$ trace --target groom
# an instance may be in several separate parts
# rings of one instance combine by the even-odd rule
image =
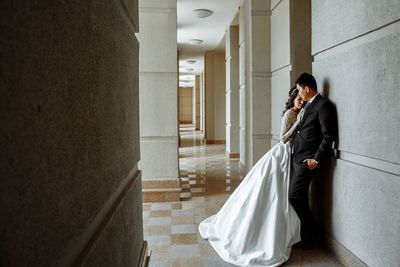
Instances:
[[[328,100],[318,94],[316,80],[311,74],[302,73],[296,82],[296,86],[299,91],[299,94],[307,103],[304,108],[304,114],[301,119],[298,131],[293,140],[293,153],[292,157],[293,167],[293,174],[289,191],[289,199],[291,204],[296,211],[301,221],[301,232],[302,246],[305,248],[312,248],[317,246],[320,239],[320,233],[317,225],[313,218],[311,210],[309,206],[308,195],[309,187],[313,174],[329,151],[333,140],[332,118],[332,112]]]

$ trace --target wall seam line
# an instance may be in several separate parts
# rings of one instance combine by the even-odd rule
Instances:
[[[376,28],[363,33],[346,40],[326,48],[319,51],[311,55],[315,58],[316,57],[318,58],[322,56],[320,55],[326,53],[326,52],[342,46],[353,42],[358,39],[375,33],[382,29],[383,29],[399,22],[400,22],[400,18],[396,20],[383,25]]]
[[[135,33],[139,31],[139,25],[132,19],[127,7],[126,6],[123,2],[122,0],[114,0],[114,2],[117,6],[119,9],[122,16],[126,22],[127,24],[131,29],[133,33]]]
[[[125,179],[125,183],[118,188],[115,195],[111,196],[110,200],[106,203],[98,214],[100,214],[99,218],[93,220],[89,230],[87,240],[84,241],[84,246],[80,250],[75,259],[65,265],[66,266],[81,266],[82,264],[90,254],[91,251],[95,244],[111,221],[114,215],[120,207],[123,202],[133,187],[138,181],[141,173],[136,164],[130,171]]]
[[[281,0],[279,1],[278,2],[271,10],[273,13],[274,9],[275,9],[285,0]]]

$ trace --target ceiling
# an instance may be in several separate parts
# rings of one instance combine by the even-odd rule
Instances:
[[[177,34],[179,54],[179,66],[180,80],[186,80],[186,82],[180,82],[180,86],[193,86],[194,74],[201,74],[204,70],[204,55],[207,50],[215,50],[224,51],[225,41],[224,35],[228,27],[236,16],[241,0],[177,0]],[[211,16],[204,18],[197,18],[192,11],[196,9],[208,9],[214,12]],[[187,42],[191,39],[200,39],[204,42],[199,45],[192,45]],[[187,60],[196,60],[195,63],[190,64]]]

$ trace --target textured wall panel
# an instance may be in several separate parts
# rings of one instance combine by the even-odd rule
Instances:
[[[176,88],[177,84],[176,73],[141,73],[140,76],[140,114],[141,118],[140,123],[140,132],[142,136],[168,136],[177,135],[177,127],[176,123],[177,119],[177,108],[178,104],[177,99],[177,90]],[[171,94],[171,88],[175,91]]]
[[[279,69],[290,64],[290,9],[289,11],[290,0],[283,0],[273,11],[271,17],[271,67],[272,71]]]
[[[1,150],[0,156],[2,177],[0,181],[1,254],[0,266],[47,266],[69,264],[76,257],[93,222],[110,200],[139,159],[138,100],[138,45],[134,33],[123,17],[119,7],[115,2],[71,1],[54,4],[50,1],[15,1],[0,4],[0,22],[2,33],[0,70],[1,76],[0,119],[2,123],[0,130]],[[135,239],[131,246],[143,241]]]
[[[326,172],[314,180],[314,208],[322,224],[331,236],[363,261],[370,266],[397,266],[400,261],[400,257],[398,253],[398,244],[400,244],[400,231],[399,227],[400,213],[396,212],[400,209],[400,198],[398,193],[400,189],[400,180],[398,176],[379,171],[343,160],[338,160],[330,165],[331,172]]]
[[[177,34],[176,30],[177,24],[176,6],[175,9],[163,9],[151,8],[147,9],[140,8],[140,31],[138,35],[138,39],[141,44],[140,51],[140,72],[177,72]]]
[[[178,178],[178,157],[174,157],[178,152],[178,142],[177,137],[171,137],[165,138],[161,137],[157,137],[151,138],[142,139],[141,144],[142,151],[141,152],[141,160],[139,166],[143,173],[142,172],[143,179],[174,178]],[[166,155],[170,155],[167,158]]]
[[[138,266],[140,255],[142,248],[143,242],[136,242],[136,240],[143,240],[142,205],[135,205],[135,203],[140,203],[142,196],[140,178],[139,176],[131,189],[127,194],[126,198],[124,199],[106,227],[104,232],[94,245],[93,248],[82,266],[113,266],[117,267],[132,266]]]
[[[318,53],[314,58],[313,71],[319,83],[321,92],[333,102],[337,109],[339,132],[339,159],[330,166],[331,170],[315,180],[316,193],[319,198],[316,210],[325,228],[332,237],[369,266],[398,266],[399,261],[398,246],[400,242],[399,213],[399,199],[400,181],[399,177],[400,147],[398,140],[400,106],[399,108],[400,93],[398,86],[400,82],[400,75],[398,71],[400,67],[400,23],[396,22],[372,32],[368,32],[400,18],[400,1],[356,1],[313,1],[313,54]],[[343,41],[347,42],[336,46]]]
[[[400,113],[400,92],[398,88],[400,81],[400,75],[398,71],[400,67],[400,58],[396,55],[400,55],[400,31],[367,43],[318,59],[314,62],[313,69],[321,88],[335,104],[337,109],[339,125],[339,149],[350,152],[391,162],[400,163],[400,142],[396,142],[400,125],[400,120],[396,119]]]
[[[383,0],[379,1],[373,0],[339,0],[335,1],[325,0],[312,0],[312,28],[313,32],[312,47],[313,54],[338,44],[375,29],[399,19],[400,9],[400,2],[397,0]]]
[[[286,70],[282,70],[273,74],[272,79],[272,98],[273,100],[271,104],[271,116],[272,120],[271,129],[271,133],[274,135],[280,135],[282,112],[284,110],[285,104],[288,98],[288,93],[290,89],[290,71]]]

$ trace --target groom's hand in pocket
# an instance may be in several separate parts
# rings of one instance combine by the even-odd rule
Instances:
[[[305,163],[306,163],[309,170],[312,170],[316,168],[318,164],[318,162],[316,160],[312,159],[306,159],[302,162]]]

